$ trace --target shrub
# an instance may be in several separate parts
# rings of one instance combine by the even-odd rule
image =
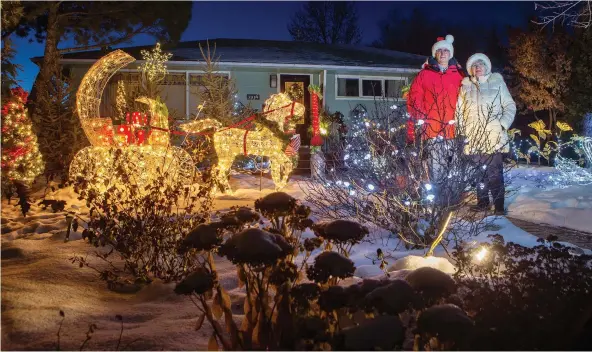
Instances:
[[[470,250],[457,249],[455,255],[458,260],[459,269],[456,275],[465,309],[469,315],[475,322],[475,329],[472,340],[472,349],[507,350],[534,350],[538,349],[555,350],[571,349],[576,336],[583,333],[586,323],[592,319],[592,275],[591,256],[582,254],[572,254],[571,249],[555,242],[540,240],[540,245],[533,248],[527,248],[511,242],[505,243],[501,235],[492,235],[492,244],[484,244],[488,254],[481,262],[475,261],[473,255],[482,248]]]
[[[95,252],[97,258],[107,263],[106,268],[99,268],[84,257],[75,257],[71,260],[81,266],[88,266],[98,271],[101,278],[111,285],[119,285],[123,283],[146,283],[157,277],[165,282],[181,280],[200,267],[200,258],[196,255],[199,250],[213,247],[217,242],[216,230],[206,223],[209,219],[212,202],[211,191],[211,184],[205,183],[200,185],[184,186],[181,181],[163,173],[142,189],[132,182],[114,182],[104,191],[104,185],[93,180],[80,177],[74,181],[74,189],[86,203],[90,211],[88,220],[77,215],[71,226],[77,228],[79,221],[86,224],[81,236],[92,246],[100,249]],[[133,180],[129,170],[125,169],[123,162],[115,164],[116,175],[111,176],[123,180]],[[123,264],[114,258],[123,258]]]

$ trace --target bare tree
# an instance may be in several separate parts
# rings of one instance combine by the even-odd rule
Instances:
[[[297,12],[288,26],[288,30],[294,40],[299,41],[312,42],[328,44],[356,44],[360,42],[361,38],[361,32],[358,25],[358,17],[354,2],[345,2],[309,1],[304,6],[302,10]]]
[[[559,22],[562,25],[584,28],[589,28],[592,23],[592,0],[578,0],[576,1],[556,1],[537,3],[535,5],[535,9],[540,10],[542,13],[538,20],[534,23],[544,26],[551,24],[554,28],[555,22]]]

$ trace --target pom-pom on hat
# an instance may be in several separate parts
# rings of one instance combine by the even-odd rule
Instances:
[[[454,50],[453,46],[454,38],[452,35],[449,34],[445,36],[447,37],[438,37],[436,42],[432,47],[432,56],[435,57],[435,54],[438,49],[447,48],[450,52],[450,58],[454,57]]]
[[[475,62],[479,61],[483,61],[486,67],[486,71],[485,74],[487,74],[491,73],[492,69],[492,65],[490,59],[484,54],[480,53],[476,53],[469,57],[466,64],[466,70],[470,73],[468,74],[472,75],[472,67],[471,67]]]

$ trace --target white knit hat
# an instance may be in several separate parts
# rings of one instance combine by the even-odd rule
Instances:
[[[449,50],[450,52],[450,57],[454,57],[454,49],[452,44],[454,41],[454,37],[449,34],[445,36],[447,37],[438,37],[436,42],[432,47],[432,56],[435,57],[435,54],[438,49],[445,48]]]
[[[483,61],[486,67],[486,70],[485,74],[487,74],[491,73],[492,67],[490,59],[484,54],[480,53],[476,53],[469,57],[466,64],[466,70],[470,73],[468,74],[472,75],[472,71],[471,73],[472,68],[471,67],[475,62],[480,60]]]

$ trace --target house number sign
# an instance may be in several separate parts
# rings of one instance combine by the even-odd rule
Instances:
[[[258,94],[247,94],[247,100],[260,100],[260,95]]]

